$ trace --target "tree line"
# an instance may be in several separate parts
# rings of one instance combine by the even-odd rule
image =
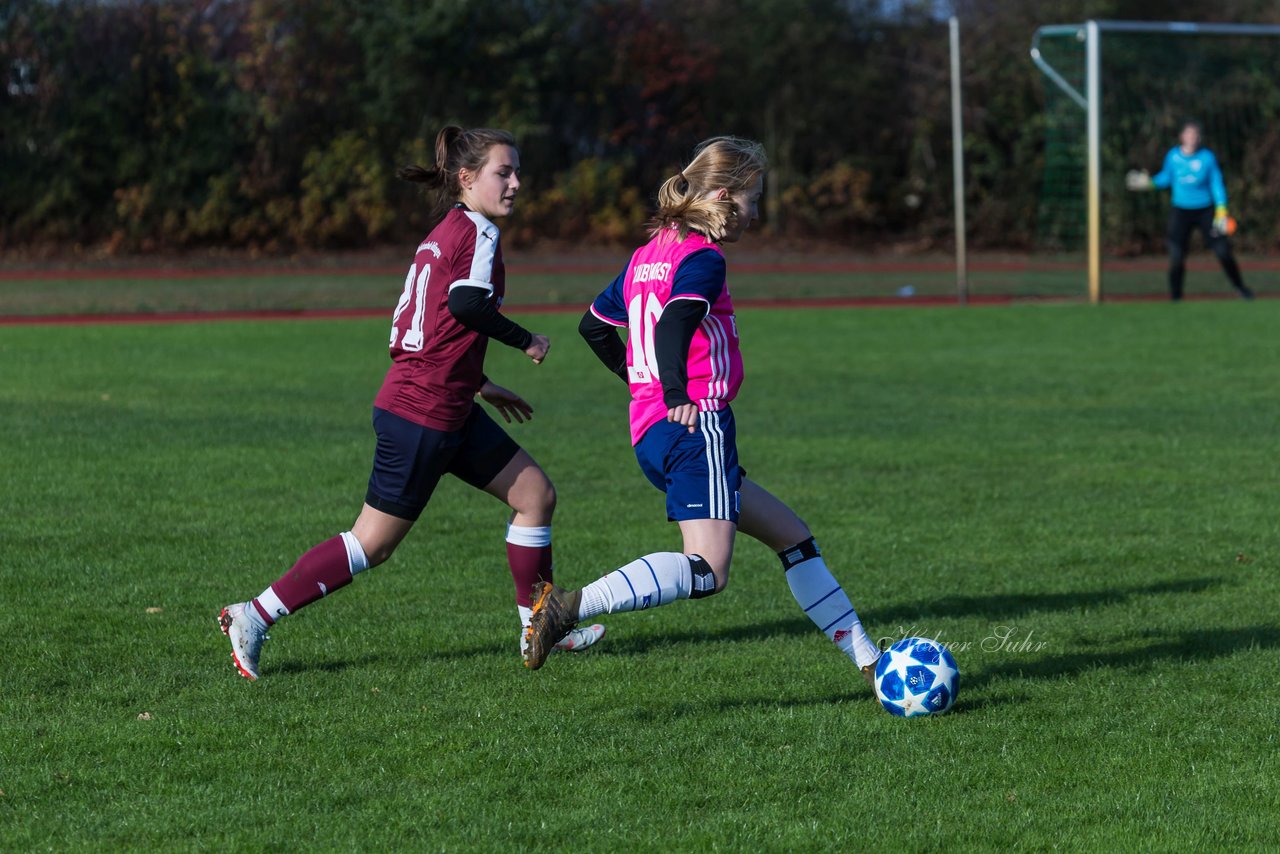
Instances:
[[[945,9],[930,0],[367,0],[63,0],[10,0],[0,18],[0,248],[99,244],[123,252],[238,246],[268,252],[359,247],[418,237],[429,224],[420,197],[393,176],[398,165],[430,162],[434,131],[446,124],[506,127],[520,139],[525,184],[518,213],[503,227],[508,240],[627,241],[641,232],[659,182],[681,166],[694,142],[714,133],[733,133],[763,140],[772,161],[763,219],[771,233],[869,245],[886,241],[944,245],[951,234],[950,127]],[[1166,17],[1167,5],[1145,2],[955,0],[963,24],[969,219],[977,246],[1024,247],[1034,244],[1044,142],[1044,84],[1025,56],[1031,34],[1039,24],[1090,17]],[[1182,3],[1183,17],[1262,20],[1276,11],[1254,0]]]

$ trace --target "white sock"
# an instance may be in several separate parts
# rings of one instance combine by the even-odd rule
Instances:
[[[352,576],[369,568],[369,562],[362,545],[353,533],[349,531],[340,534],[347,551],[349,566]]]
[[[536,527],[507,524],[505,540],[508,544],[528,548],[545,548],[551,546],[551,526],[540,526]],[[517,604],[517,610],[523,627],[527,628],[530,624],[532,608]]]
[[[260,630],[267,630],[270,626],[258,611],[251,600],[249,606],[244,609],[244,613]],[[256,597],[260,602],[262,597]],[[270,593],[274,598],[274,592]],[[270,587],[267,591],[270,592]],[[279,606],[283,609],[282,605]]]
[[[506,542],[520,546],[537,548],[551,545],[551,525],[534,527],[508,524],[506,532]]]
[[[780,553],[791,592],[806,614],[834,643],[860,667],[873,663],[880,657],[880,650],[866,633],[855,610],[843,588],[830,572],[811,538],[804,543]]]
[[[272,618],[269,624],[260,613],[253,614],[263,626],[268,626],[292,612],[284,604],[275,590],[273,583],[253,600]],[[352,576],[369,568],[369,560],[360,542],[352,532],[348,531],[339,535],[346,553],[347,568]],[[322,583],[320,587],[322,594],[327,593]],[[258,612],[256,605],[251,611]]]
[[[630,563],[593,582],[582,589],[578,616],[579,620],[590,619],[600,614],[639,610],[669,604],[681,599],[690,598],[694,583],[689,557],[679,553],[653,553]]]
[[[278,596],[272,586],[268,586],[263,592],[256,597],[256,602],[262,606],[269,614],[274,616],[276,620],[290,613]],[[257,611],[256,606],[248,609],[257,620],[265,629],[269,625]]]

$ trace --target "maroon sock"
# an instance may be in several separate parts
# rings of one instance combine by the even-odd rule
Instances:
[[[532,606],[532,588],[538,580],[553,581],[552,558],[552,548],[550,540],[550,527],[540,528],[523,528],[510,525],[506,547],[508,560],[515,588],[517,605],[527,607]]]
[[[255,600],[254,604],[259,613],[270,624],[280,617],[293,612],[352,582],[352,568],[347,548],[342,536],[337,536],[315,546],[299,558],[293,567],[276,581]],[[281,609],[284,613],[272,613]]]

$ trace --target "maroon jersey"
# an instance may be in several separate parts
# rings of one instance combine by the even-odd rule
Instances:
[[[474,404],[474,398],[483,383],[483,363],[489,337],[465,327],[448,311],[449,291],[461,287],[481,288],[500,306],[505,292],[505,273],[497,226],[480,214],[455,206],[419,246],[394,313],[390,341],[390,353],[393,363],[376,398],[375,406],[431,429],[450,431],[461,429]]]

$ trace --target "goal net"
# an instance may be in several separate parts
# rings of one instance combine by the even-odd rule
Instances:
[[[1108,294],[1159,292],[1164,288],[1163,255],[1169,200],[1168,192],[1129,192],[1125,184],[1126,171],[1142,168],[1155,175],[1185,120],[1197,120],[1204,129],[1203,144],[1216,154],[1225,176],[1231,212],[1241,225],[1233,240],[1238,253],[1266,254],[1280,248],[1280,132],[1280,27],[1112,22],[1099,22],[1099,246]],[[1087,38],[1085,25],[1042,27],[1033,45],[1033,58],[1045,75],[1044,156],[1037,224],[1038,249],[1074,269],[1077,295],[1088,240],[1088,99]],[[1215,269],[1211,256],[1198,253],[1192,269]]]

